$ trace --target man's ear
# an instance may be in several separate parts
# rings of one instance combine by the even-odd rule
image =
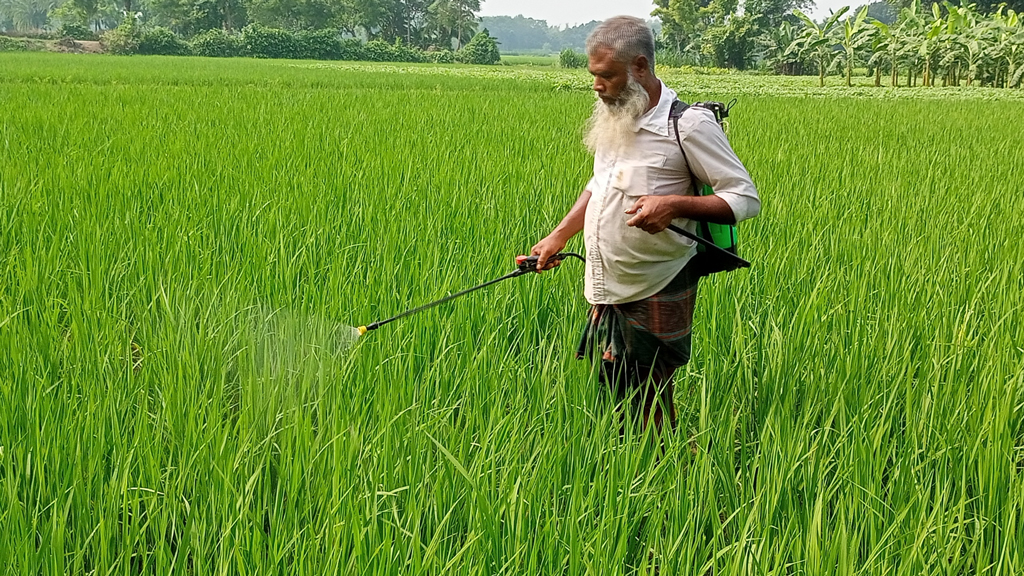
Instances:
[[[631,65],[631,71],[634,77],[635,78],[642,83],[650,73],[650,62],[645,55],[637,55],[634,59]]]

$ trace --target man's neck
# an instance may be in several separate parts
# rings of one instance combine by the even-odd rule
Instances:
[[[651,76],[644,85],[644,89],[647,91],[649,98],[649,103],[644,113],[648,112],[655,107],[656,107],[660,99],[662,91],[662,83],[658,78]]]

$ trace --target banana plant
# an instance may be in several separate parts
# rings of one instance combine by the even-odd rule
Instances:
[[[934,86],[934,81],[933,64],[938,57],[940,41],[942,35],[945,27],[945,20],[938,4],[932,4],[932,18],[926,24],[919,52],[924,64],[923,75],[923,86]]]
[[[923,43],[923,39],[925,35],[924,22],[919,14],[921,5],[919,0],[914,0],[911,4],[900,11],[898,31],[897,35],[901,42],[901,53],[907,72],[907,87],[912,86],[915,81],[920,62],[920,47]]]
[[[874,86],[879,87],[881,84],[881,72],[886,55],[887,57],[888,44],[891,38],[889,31],[889,27],[882,22],[872,19],[868,23],[876,28],[876,33],[872,35],[871,54],[868,61],[869,67],[873,67],[875,76],[874,82]]]
[[[964,56],[966,36],[965,28],[968,21],[961,11],[960,7],[951,5],[948,1],[944,3],[947,13],[944,30],[940,36],[940,60],[939,65],[945,69],[944,86],[959,86],[961,78],[960,71],[962,62],[966,60]]]
[[[900,23],[895,23],[891,26],[876,20],[871,22],[878,30],[876,46],[876,51],[872,58],[876,66],[880,65],[883,60],[888,61],[890,73],[890,86],[895,87],[898,83],[898,75],[900,59],[904,48]]]
[[[798,38],[798,32],[789,20],[783,20],[778,29],[771,30],[761,37],[760,41],[767,64],[779,74],[792,75],[799,74],[800,60],[795,42]]]
[[[842,33],[839,39],[839,44],[842,49],[836,61],[845,64],[846,87],[852,86],[852,70],[858,55],[866,45],[870,44],[872,37],[871,32],[876,29],[866,22],[868,7],[866,4],[855,16],[848,17],[843,23]]]
[[[1020,79],[1019,75],[1014,79],[1018,69],[1023,67],[1021,62],[1024,58],[1024,24],[1017,13],[1011,9],[1004,15],[1002,14],[1003,6],[1001,6],[994,15],[991,23],[994,39],[988,53],[995,63],[996,70],[994,85],[998,86],[1001,82],[1002,87],[1013,87]]]
[[[838,54],[833,48],[834,41],[832,37],[832,33],[841,17],[850,9],[848,5],[833,14],[820,26],[798,9],[794,9],[793,13],[804,23],[805,27],[800,38],[793,43],[798,47],[801,58],[814,60],[818,66],[819,80],[819,86],[823,87],[826,73],[833,65]]]

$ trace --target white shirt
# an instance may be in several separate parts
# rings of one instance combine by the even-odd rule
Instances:
[[[653,235],[625,224],[632,216],[624,213],[641,197],[647,195],[694,195],[690,174],[670,124],[669,113],[676,93],[663,84],[658,104],[637,120],[635,144],[621,154],[599,149],[595,155],[594,174],[587,186],[592,195],[587,205],[584,230],[586,253],[585,297],[592,304],[620,304],[644,299],[658,293],[677,275],[696,252],[695,242],[668,230]],[[703,108],[689,107],[679,120],[680,135],[692,170],[699,180],[711,185],[716,195],[727,202],[738,222],[757,215],[760,209],[760,200],[749,174],[733,151],[712,112]],[[691,232],[696,232],[696,222],[680,218],[672,223]]]

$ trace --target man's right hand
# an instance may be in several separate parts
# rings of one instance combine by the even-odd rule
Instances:
[[[531,250],[530,256],[538,256],[537,271],[549,270],[559,265],[560,261],[548,262],[549,258],[564,249],[568,240],[584,229],[585,221],[585,214],[591,194],[590,190],[584,190],[563,220],[550,234],[535,245]]]
[[[547,262],[549,258],[563,250],[567,242],[553,232],[536,244],[531,250],[530,256],[534,255],[538,256],[537,269],[538,273],[545,270],[549,270],[559,265],[560,261]]]

